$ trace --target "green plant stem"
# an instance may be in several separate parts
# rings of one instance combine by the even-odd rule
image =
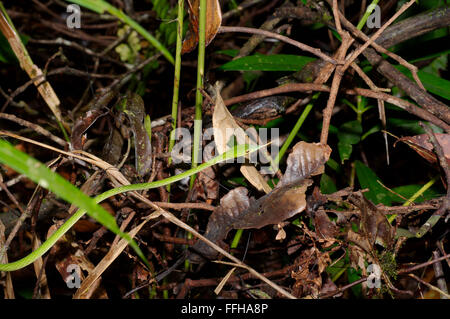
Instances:
[[[378,4],[379,0],[373,0],[372,2],[367,8],[364,15],[363,16],[357,26],[358,31],[359,30],[362,30],[367,21],[367,20],[373,11],[376,5]]]
[[[182,39],[183,26],[184,10],[184,0],[178,0],[177,32],[176,52],[175,61],[174,80],[173,89],[172,110],[171,114],[172,120],[172,130],[170,135],[169,148],[169,153],[171,153],[175,143],[175,132],[177,125],[178,110],[179,94],[179,90],[181,67],[181,61]],[[169,166],[172,161],[172,157],[169,157]]]
[[[421,195],[433,185],[439,178],[439,176],[435,176],[428,182],[423,186],[406,201],[402,206],[408,206],[412,203]],[[389,224],[390,223],[392,223],[394,221],[397,216],[397,214],[394,214],[388,217]]]
[[[238,145],[232,149],[217,156],[209,161],[178,175],[172,176],[166,179],[148,183],[135,184],[127,185],[111,189],[99,195],[94,198],[95,203],[99,203],[110,197],[126,192],[151,189],[165,186],[191,176],[201,171],[218,163],[231,159],[247,155],[252,152],[259,150],[259,147],[244,145]],[[26,267],[44,254],[87,212],[87,209],[79,209],[37,249],[25,257],[17,261],[6,264],[0,264],[0,271],[14,271]],[[25,174],[26,167],[34,166],[32,171],[33,177],[29,177],[36,182],[40,180],[39,170],[50,170],[42,164],[23,153],[15,149],[6,142],[0,140],[0,162],[4,163]],[[88,208],[92,217],[98,219],[98,214],[92,214],[96,211],[91,202],[90,197],[83,206]],[[48,181],[46,185],[48,187],[56,183],[51,179],[47,179]],[[133,241],[128,234],[124,233],[119,233],[130,241]],[[18,163],[17,153],[25,158]],[[58,174],[53,173],[53,178],[63,180]],[[100,206],[99,210],[104,210]],[[109,216],[114,220],[109,214],[104,212]],[[84,201],[79,202],[84,204]],[[140,251],[138,246],[136,248]]]
[[[197,82],[196,99],[195,110],[194,133],[193,147],[192,154],[192,166],[194,169],[199,161],[199,152],[201,139],[202,127],[202,109],[203,97],[201,91],[203,88],[204,66],[205,58],[205,42],[206,20],[206,0],[200,0],[199,13],[199,32],[198,51]],[[190,188],[192,188],[196,177],[195,175],[192,175],[190,181]]]
[[[288,137],[285,142],[282,146],[279,152],[273,161],[276,168],[278,166],[285,153],[291,144],[301,127],[311,110],[314,105],[314,103],[317,99],[319,97],[320,93],[316,93],[313,97],[311,102],[307,105],[303,111],[294,127],[291,131]]]
[[[238,229],[236,232],[235,236],[234,237],[231,245],[230,248],[237,248],[238,245],[243,233],[243,229]]]
[[[176,140],[175,132],[176,133],[178,113],[179,93],[180,78],[181,68],[181,57],[183,29],[184,7],[184,0],[178,0],[177,33],[176,52],[175,61],[174,80],[173,89],[172,110],[171,114],[172,120],[172,130],[170,134],[169,147],[169,154],[171,154],[173,148]],[[170,196],[171,184],[167,185],[167,190]],[[168,165],[170,166],[172,162],[172,157],[170,156],[168,160]]]

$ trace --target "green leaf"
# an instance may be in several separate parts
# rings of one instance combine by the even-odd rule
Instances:
[[[378,124],[374,126],[365,133],[363,135],[361,138],[361,140],[364,140],[365,139],[372,134],[373,134],[380,131],[381,129],[380,125]]]
[[[138,255],[145,261],[145,256],[137,245],[135,241],[132,240],[128,234],[122,232],[117,225],[114,217],[108,213],[105,209],[96,203],[95,200],[89,197],[58,174],[52,171],[40,162],[26,154],[16,149],[10,144],[4,140],[0,140],[0,162],[1,162],[11,167],[18,172],[25,175],[40,186],[49,190],[68,202],[75,205],[81,209],[86,210],[89,215],[113,232],[128,240],[130,244],[135,250]]]
[[[402,196],[407,199],[411,198],[417,191],[423,187],[423,185],[413,184],[409,185],[405,185],[393,188],[392,190],[396,193],[401,195]],[[420,196],[413,202],[418,203],[419,203],[424,201],[433,199],[442,196],[442,194],[432,188],[429,188]],[[397,195],[391,193],[392,201],[394,201],[403,203],[405,200]]]
[[[380,184],[377,180],[380,180],[374,172],[360,161],[355,161],[356,174],[361,188],[367,188],[370,190],[364,193],[364,196],[375,204],[381,203],[387,206],[391,206],[391,193]]]
[[[347,270],[347,274],[349,283],[352,283],[356,281],[361,279],[361,270],[355,270],[354,268],[350,267]],[[362,295],[362,286],[363,285],[359,284],[352,287],[351,288],[352,291],[355,296],[355,297],[360,298]]]
[[[450,81],[444,79],[429,73],[419,70],[417,73],[425,88],[430,92],[446,99],[450,101]],[[400,65],[395,67],[412,80],[411,72],[406,68]]]
[[[392,126],[401,128],[410,133],[416,135],[424,134],[425,132],[423,128],[419,125],[419,121],[417,120],[413,120],[397,118],[388,118],[387,121],[388,126]],[[434,124],[429,123],[432,127],[433,131],[436,133],[443,133],[442,129],[434,125]]]
[[[344,163],[344,161],[349,159],[352,153],[353,148],[351,144],[346,143],[342,142],[338,142],[338,149],[341,160],[341,163]]]
[[[341,171],[341,169],[339,163],[334,160],[335,159],[330,158],[329,159],[326,164],[327,164],[328,168],[329,167],[338,173],[342,172]]]
[[[219,50],[214,53],[219,54],[223,54],[229,56],[233,58],[238,55],[239,51],[240,50],[234,49],[230,49],[228,50]]]
[[[356,121],[352,121],[344,123],[340,127],[338,133],[338,138],[340,142],[348,144],[357,144],[361,139],[361,137],[363,130],[360,122]]]
[[[304,56],[279,54],[277,55],[253,55],[240,58],[229,62],[219,67],[220,70],[231,71],[253,71],[257,70],[262,71],[298,71],[304,67],[308,63],[317,59]]]
[[[322,174],[320,181],[320,187],[321,193],[325,194],[329,194],[333,193],[337,191],[337,188],[334,182],[331,178],[331,177],[326,174]]]

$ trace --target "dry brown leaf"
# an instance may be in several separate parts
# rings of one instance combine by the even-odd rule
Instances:
[[[278,187],[295,184],[298,181],[314,175],[322,174],[324,169],[324,164],[328,159],[331,153],[331,148],[327,145],[316,143],[309,143],[302,141],[295,145],[287,160],[287,169],[277,185]]]
[[[218,89],[216,87],[216,101],[213,116],[214,138],[217,149],[219,153],[223,153],[229,149],[228,142],[234,133],[238,144],[249,144],[250,139],[245,133],[243,129],[238,125],[231,114],[226,107]],[[270,187],[256,168],[252,165],[241,165],[241,171],[245,178],[256,188],[260,191],[267,193],[271,191]]]
[[[437,161],[436,155],[433,151],[433,146],[429,140],[428,134],[420,134],[422,135],[409,136],[398,139],[398,141],[402,141],[404,142],[413,149],[421,156],[431,163],[436,163]],[[436,138],[439,143],[443,149],[444,155],[449,165],[450,165],[450,134],[435,133]]]
[[[316,232],[319,238],[326,239],[334,239],[338,232],[338,228],[330,219],[327,214],[322,210],[320,209],[314,212],[314,222],[316,230]]]
[[[233,267],[226,275],[219,284],[214,291],[216,295],[219,295],[222,290],[224,286],[231,276],[236,269],[236,267]]]
[[[317,173],[318,169],[328,160],[331,150],[326,146],[315,145],[311,148],[307,143],[301,142],[294,146],[295,151],[289,154],[287,170],[290,178],[285,178],[285,185],[277,187],[267,194],[258,199],[248,196],[248,190],[243,187],[239,187],[231,191],[222,198],[220,202],[220,206],[216,208],[210,217],[205,235],[208,239],[214,242],[219,242],[225,238],[231,229],[240,229],[261,228],[268,225],[276,225],[293,216],[303,211],[306,207],[306,197],[305,193],[308,186],[312,184],[312,180],[306,179],[307,174]],[[203,242],[198,242],[193,248],[203,256],[212,259],[217,256],[217,252]],[[193,254],[190,258],[192,262],[198,262],[202,260],[200,256]],[[302,152],[299,147],[305,147],[307,151]],[[316,163],[306,163],[310,160]],[[295,169],[300,170],[300,172],[295,172]]]
[[[394,236],[394,232],[393,228],[388,221],[385,215],[377,209],[375,205],[368,200],[359,192],[349,197],[349,199],[361,210],[361,223],[362,235],[368,240],[371,247],[376,243],[385,247],[392,247]]]
[[[205,201],[209,201],[217,199],[219,195],[219,184],[216,178],[216,175],[213,169],[209,167],[199,173],[198,177],[199,183],[199,189],[198,193],[201,198],[202,196]]]
[[[199,8],[200,0],[193,0],[192,4],[189,0],[188,0],[189,24],[189,29],[183,42],[182,50],[182,54],[190,52],[195,49],[198,43],[199,21]],[[205,42],[205,46],[209,45],[216,35],[221,25],[222,17],[221,11],[220,4],[218,0],[207,0],[206,11],[206,19]]]
[[[322,288],[322,274],[325,270],[327,266],[332,262],[328,252],[320,252],[316,247],[312,247],[309,249],[302,251],[300,255],[295,262],[297,266],[296,271],[292,271],[291,276],[296,282],[294,288],[298,296],[305,295],[312,295],[312,297],[317,298]]]

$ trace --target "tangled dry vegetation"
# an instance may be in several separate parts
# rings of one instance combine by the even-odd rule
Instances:
[[[2,298],[255,298],[449,298],[447,283],[450,277],[448,226],[450,202],[450,131],[448,53],[449,1],[382,1],[371,15],[365,13],[371,1],[335,0],[246,0],[242,2],[207,0],[205,26],[198,8],[201,1],[127,0],[94,1],[103,11],[81,6],[81,28],[68,28],[67,4],[91,1],[5,1],[0,20],[0,136],[20,151],[40,161],[91,198],[113,188],[139,184],[102,197],[100,214],[82,214],[74,191],[64,198],[57,184],[50,184],[25,166],[21,171],[19,155],[7,157],[8,144],[0,144],[0,271]],[[261,162],[254,164],[246,149],[244,162],[213,162],[212,158],[230,150],[230,138],[245,146],[260,138],[265,146],[257,151]],[[178,163],[171,151],[180,143],[173,132],[180,127],[194,136],[191,168],[191,149],[186,155],[190,163]],[[205,152],[214,139],[216,151],[196,164],[197,137],[215,128],[202,145]],[[279,137],[266,141],[250,129],[279,129]],[[49,238],[56,238],[54,243],[31,259],[26,256]],[[50,237],[66,220],[75,222],[57,237]],[[30,262],[11,269],[4,265],[24,258]],[[122,232],[127,232],[137,245],[131,247]],[[272,153],[271,144],[281,146],[279,154]],[[264,161],[272,174],[261,174]],[[205,38],[197,33],[206,26]]]

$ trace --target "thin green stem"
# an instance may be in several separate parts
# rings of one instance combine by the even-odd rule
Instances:
[[[216,164],[227,160],[247,155],[261,148],[245,145],[238,145],[232,149],[215,157],[209,161],[178,175],[172,176],[166,179],[148,183],[135,184],[127,185],[111,189],[95,197],[94,200],[97,204],[108,198],[125,192],[151,189],[165,186],[188,177]],[[23,268],[32,263],[48,251],[80,218],[84,216],[87,211],[86,209],[79,209],[37,249],[22,259],[6,264],[0,264],[0,271],[13,271]],[[12,160],[9,160],[3,152],[0,158],[0,162],[10,165]],[[124,234],[120,232],[128,241],[133,241],[127,233]],[[138,251],[140,251],[139,247],[135,246]],[[32,160],[32,166],[36,161]],[[92,215],[93,209],[90,210]],[[19,170],[16,166],[15,170]]]
[[[181,57],[183,29],[184,7],[184,0],[178,0],[177,32],[176,52],[175,61],[174,79],[173,90],[172,111],[171,115],[172,119],[172,130],[170,134],[169,147],[169,154],[171,154],[173,148],[176,140],[175,132],[176,133],[178,113],[179,93],[180,78],[181,68]],[[169,167],[173,161],[171,155],[168,160]],[[167,190],[170,196],[171,185],[167,185]]]
[[[428,182],[423,186],[406,201],[402,206],[408,206],[412,203],[421,195],[433,185],[439,178],[439,176],[435,176]],[[394,214],[388,217],[388,219],[389,223],[393,223],[391,222],[396,219],[397,214]]]
[[[201,91],[203,88],[204,66],[205,58],[205,42],[206,20],[206,0],[200,0],[199,13],[199,30],[198,53],[197,80],[196,100],[195,109],[194,134],[193,148],[192,153],[192,168],[196,167],[199,161],[199,152],[201,139],[202,127],[202,109],[203,97]],[[192,189],[196,176],[192,175],[190,181],[190,186]]]
[[[179,94],[179,90],[181,67],[181,61],[182,39],[183,24],[184,12],[184,0],[178,0],[178,6],[177,29],[177,36],[176,51],[175,62],[174,81],[173,88],[172,111],[171,115],[172,117],[172,130],[170,135],[169,148],[169,153],[171,153],[175,143],[175,131],[177,126],[178,108]],[[169,166],[172,161],[172,157],[169,157]]]
[[[372,13],[379,1],[380,0],[373,0],[372,2],[367,8],[364,15],[363,16],[357,26],[358,31],[359,30],[362,30],[367,21],[367,20]]]
[[[273,162],[276,168],[279,164],[284,155],[294,139],[301,127],[303,123],[309,114],[314,105],[314,103],[317,99],[319,97],[320,93],[316,93],[313,97],[311,102],[307,105],[303,111],[294,127],[290,133],[284,144],[282,146],[279,152],[276,156]]]
[[[243,229],[238,229],[236,232],[235,236],[234,237],[231,245],[230,248],[237,248],[237,247],[239,243],[243,233]]]

